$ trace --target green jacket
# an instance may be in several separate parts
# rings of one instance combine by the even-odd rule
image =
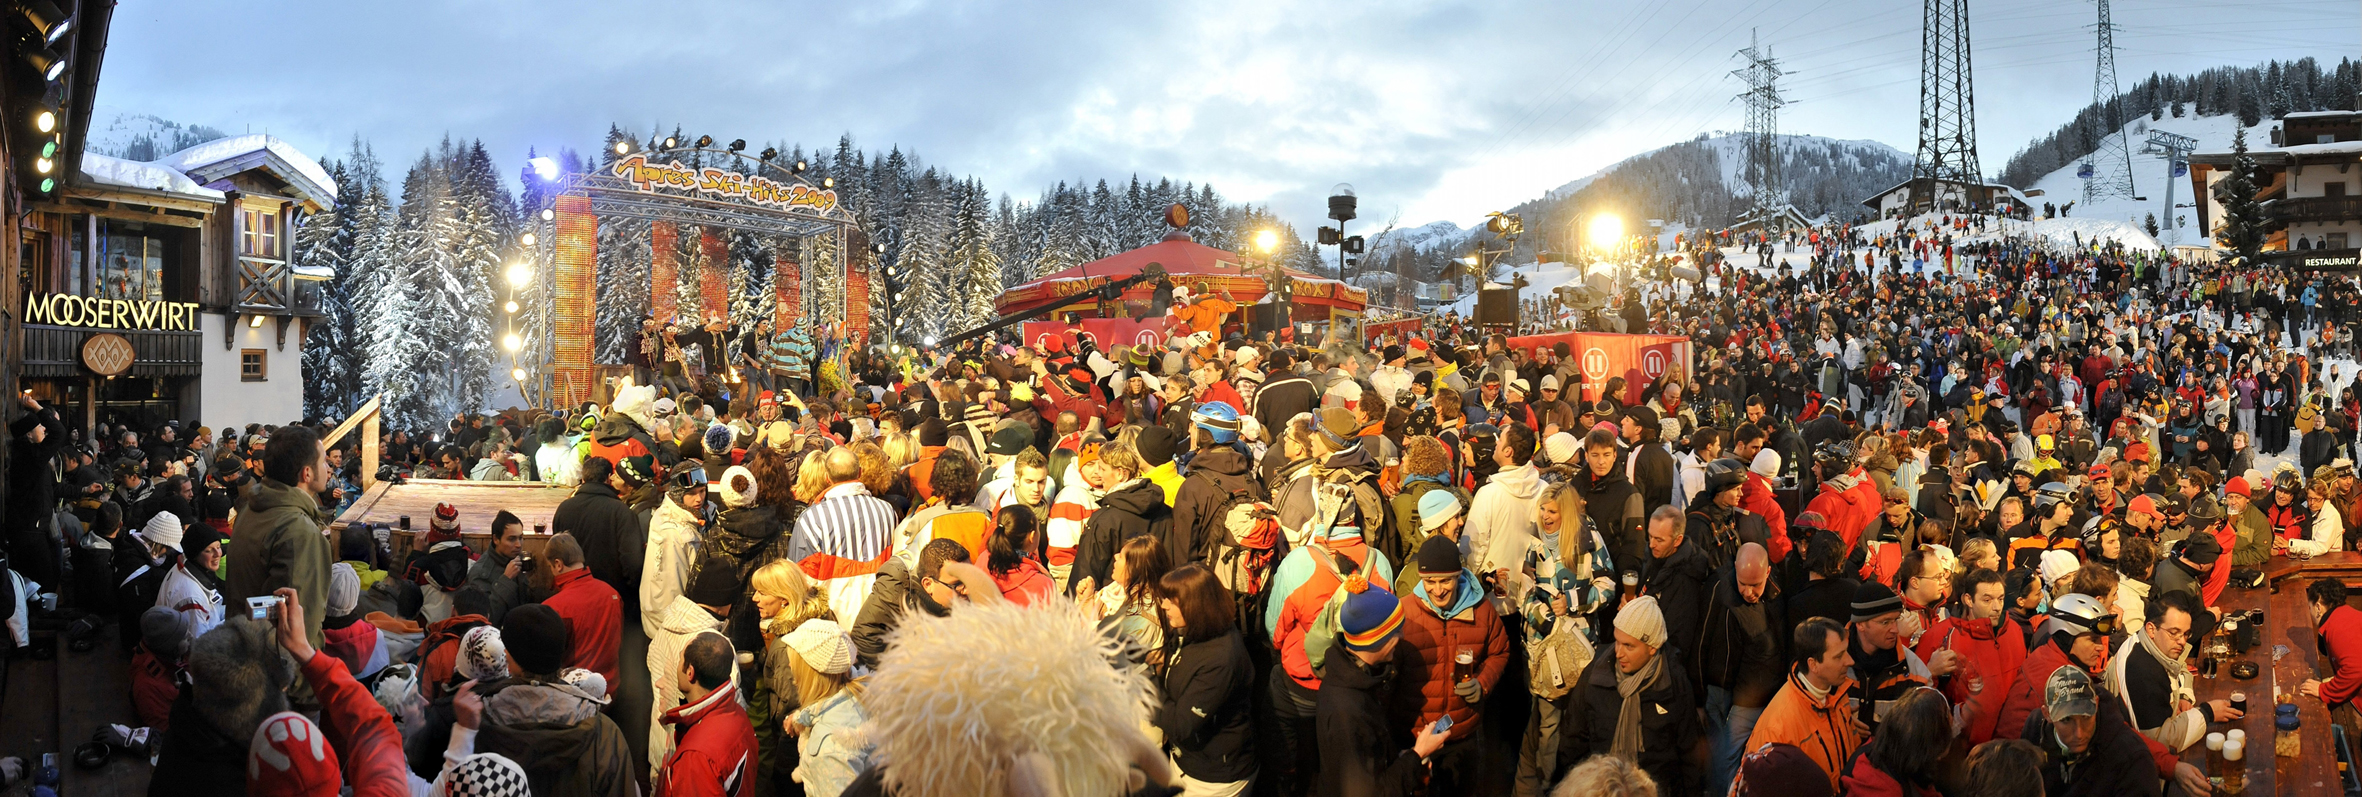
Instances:
[[[2258,506],[2251,505],[2247,511],[2233,516],[2231,521],[2236,536],[2233,554],[2233,567],[2261,567],[2266,563],[2271,553],[2274,534],[2271,525]]]
[[[224,603],[235,611],[244,611],[245,598],[270,594],[278,588],[291,587],[298,591],[312,645],[324,645],[321,623],[326,616],[325,598],[335,553],[323,533],[318,505],[310,491],[265,478],[256,485],[244,509],[239,512],[226,548],[228,578],[223,593]]]

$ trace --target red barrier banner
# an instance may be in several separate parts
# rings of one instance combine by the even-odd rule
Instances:
[[[1513,337],[1508,339],[1510,348],[1524,350],[1553,347],[1557,343],[1566,343],[1582,374],[1581,398],[1588,403],[1597,401],[1609,378],[1620,376],[1626,380],[1621,402],[1628,405],[1638,403],[1645,388],[1660,376],[1675,370],[1685,376],[1695,373],[1691,365],[1692,347],[1687,337],[1675,336],[1575,332]]]
[[[1137,320],[1126,318],[1087,318],[1081,320],[1079,325],[1056,322],[1027,322],[1023,324],[1023,339],[1028,346],[1041,347],[1048,338],[1065,336],[1070,330],[1076,332],[1076,336],[1093,340],[1101,351],[1106,351],[1117,345],[1135,345],[1144,344],[1161,348],[1167,336],[1168,318]]]

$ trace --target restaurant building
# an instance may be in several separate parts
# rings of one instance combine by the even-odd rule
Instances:
[[[121,423],[145,432],[170,419],[219,429],[298,420],[303,415],[302,342],[307,326],[321,319],[320,284],[334,273],[294,262],[294,233],[307,217],[335,207],[334,182],[315,161],[284,142],[266,135],[239,135],[208,142],[144,163],[85,152],[75,181],[48,200],[32,202],[20,224],[20,389],[60,406],[84,428],[96,422]]]
[[[2300,269],[2352,271],[2362,250],[2362,168],[2362,111],[2333,110],[2285,114],[2271,130],[2268,142],[2251,142],[2248,154],[2259,170],[2255,184],[2267,226],[2263,260]],[[2196,191],[2200,227],[2217,236],[2224,219],[2223,185],[2237,159],[2230,150],[2194,152],[2189,157],[2189,176]]]

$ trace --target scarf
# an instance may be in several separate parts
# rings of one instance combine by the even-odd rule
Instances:
[[[1631,761],[1638,761],[1642,746],[1641,731],[1641,701],[1638,695],[1661,679],[1664,671],[1663,657],[1660,653],[1654,656],[1639,670],[1630,674],[1621,673],[1617,675],[1617,690],[1621,701],[1611,753]]]

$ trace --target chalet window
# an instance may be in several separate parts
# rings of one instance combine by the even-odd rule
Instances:
[[[241,209],[241,231],[240,254],[244,256],[283,260],[280,247],[280,217],[276,209],[248,207]]]
[[[262,349],[242,349],[240,357],[240,374],[242,381],[252,382],[267,381],[266,351]]]
[[[2324,185],[2326,197],[2343,197],[2347,195],[2348,185],[2342,181],[2330,182]]]
[[[134,300],[164,300],[166,292],[164,268],[167,242],[143,224],[100,218],[98,223],[93,263],[96,274],[96,295],[103,298]]]
[[[2315,144],[2326,144],[2335,143],[2335,136],[2332,134],[2317,134]]]
[[[2349,247],[2347,233],[2339,232],[2326,234],[2326,241],[2322,248],[2333,250],[2341,250]]]

